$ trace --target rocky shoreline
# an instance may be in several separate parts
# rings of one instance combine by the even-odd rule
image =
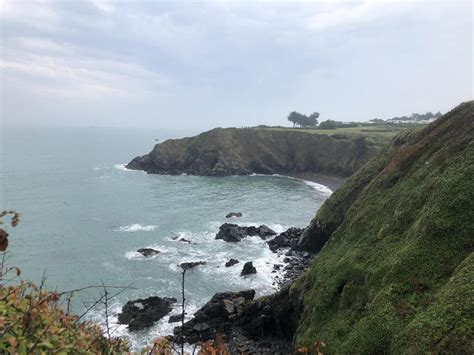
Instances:
[[[282,337],[282,330],[275,329],[276,315],[274,314],[282,304],[273,302],[274,295],[259,298],[255,300],[255,290],[250,289],[237,292],[218,292],[202,307],[195,313],[192,319],[174,329],[173,334],[169,339],[176,343],[185,342],[191,344],[199,342],[212,340],[217,335],[222,336],[231,353],[266,354],[287,354],[291,346],[291,338],[288,334]],[[289,285],[308,268],[314,254],[304,248],[303,235],[304,229],[292,227],[282,233],[278,234],[267,226],[263,225],[256,227],[225,223],[220,227],[215,239],[230,243],[238,243],[244,238],[258,237],[266,241],[266,246],[273,252],[283,257],[283,263],[274,264],[272,272],[275,285],[281,290],[276,295],[288,293]],[[129,330],[134,331],[147,328],[171,312],[173,303],[179,302],[175,299],[152,296],[146,299],[141,299],[127,302],[118,317],[120,324],[128,324]],[[225,267],[242,267],[241,278],[260,271],[252,265],[251,261],[243,264],[238,260],[232,259],[225,263]],[[206,264],[200,261],[179,264],[183,270]],[[144,256],[155,256],[154,250],[140,249]],[[181,315],[171,317],[169,322],[181,322]]]

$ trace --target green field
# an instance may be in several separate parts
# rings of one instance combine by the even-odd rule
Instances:
[[[346,138],[353,139],[357,137],[364,137],[375,146],[380,147],[387,143],[392,137],[404,130],[409,129],[419,129],[427,126],[423,124],[379,124],[375,125],[367,124],[363,124],[357,127],[352,127],[332,129],[290,128],[292,127],[284,128],[275,127],[261,128],[255,128],[253,129],[268,130],[293,131],[305,132],[311,134],[330,135],[341,139]]]

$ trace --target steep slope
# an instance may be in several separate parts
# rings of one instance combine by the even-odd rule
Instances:
[[[377,146],[364,137],[354,137],[319,135],[296,130],[271,130],[247,128],[242,129],[232,128],[223,129],[217,128],[193,137],[169,140],[155,146],[152,152],[144,156],[133,159],[126,167],[132,169],[143,170],[149,173],[166,174],[186,174],[219,176],[228,175],[245,175],[253,173],[272,174],[277,173],[314,172],[345,176],[351,175],[361,167],[377,150]]]
[[[296,334],[296,342],[306,346],[317,340],[325,342],[324,354],[354,353],[361,354],[386,353],[472,353],[474,348],[474,187],[474,101],[460,105],[437,121],[423,129],[404,132],[344,184],[323,206],[305,233],[300,247],[319,251],[307,273],[292,286],[289,294],[292,299],[299,298],[302,303],[301,316]]]

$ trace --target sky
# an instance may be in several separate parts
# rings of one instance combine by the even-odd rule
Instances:
[[[461,102],[471,100],[473,95],[473,46],[472,29],[473,9],[471,1],[354,1],[350,2],[328,1],[274,2],[266,1],[134,1],[74,0],[50,1],[0,0],[1,22],[1,103],[2,124],[31,125],[177,128],[206,129],[219,126],[288,125],[287,114],[294,110],[307,114],[321,112],[320,120],[360,121],[406,115],[416,112],[446,112]]]

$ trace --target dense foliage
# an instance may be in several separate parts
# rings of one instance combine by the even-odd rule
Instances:
[[[474,180],[474,102],[463,104],[424,129],[410,130],[396,137],[392,145],[384,150],[355,175],[325,203],[312,223],[313,227],[328,225],[336,226],[334,233],[314,261],[309,271],[291,290],[302,296],[304,308],[297,334],[298,343],[309,346],[315,338],[326,344],[324,353],[472,353],[474,334],[474,221],[471,214],[474,209],[474,192],[471,185]]]
[[[301,127],[314,127],[318,124],[318,120],[317,120],[320,114],[317,112],[313,112],[311,115],[307,116],[303,114],[293,111],[288,116],[288,121],[292,122],[293,126],[298,125]]]

